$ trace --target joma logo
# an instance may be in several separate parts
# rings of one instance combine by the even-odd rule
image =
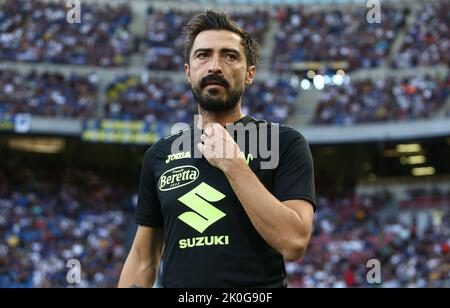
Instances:
[[[168,155],[167,160],[164,162],[167,164],[173,161],[182,159],[191,158],[192,156],[190,151],[186,152],[182,152],[174,154],[172,154]]]

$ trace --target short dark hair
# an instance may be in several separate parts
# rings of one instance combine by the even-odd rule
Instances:
[[[204,13],[197,14],[185,27],[183,32],[185,40],[184,45],[184,54],[186,63],[189,63],[190,55],[195,39],[199,33],[209,30],[227,30],[238,34],[242,39],[242,43],[244,47],[248,66],[257,65],[261,56],[260,44],[246,31],[235,22],[226,14],[223,12],[217,12],[213,10],[209,10]]]

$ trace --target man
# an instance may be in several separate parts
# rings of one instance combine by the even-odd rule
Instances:
[[[252,153],[247,145],[242,150],[225,128],[226,124],[254,125],[262,135],[262,126],[267,123],[242,115],[241,104],[244,88],[252,84],[256,71],[256,65],[260,52],[258,44],[225,14],[210,11],[196,16],[186,27],[185,71],[196,100],[201,118],[196,127],[202,130],[201,141],[186,133],[194,130],[194,126],[187,130],[161,140],[149,149],[145,156],[142,172],[136,221],[139,226],[134,242],[120,278],[119,287],[152,287],[161,261],[161,282],[163,287],[286,287],[284,261],[293,261],[302,256],[310,239],[315,199],[312,158],[307,144],[301,134],[283,125],[275,136],[277,125],[270,124],[265,136],[279,138],[279,146],[274,149],[279,155],[279,163],[270,169],[261,168],[264,159],[260,157],[260,150]],[[189,141],[190,149],[185,148],[174,154],[170,148],[181,138]],[[256,142],[255,138],[247,137],[246,143]],[[201,152],[203,158],[195,158],[193,154]]]

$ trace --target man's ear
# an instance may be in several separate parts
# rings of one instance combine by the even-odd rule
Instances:
[[[253,84],[254,79],[256,74],[256,66],[250,66],[247,70],[246,79],[245,81],[246,85],[250,85]]]
[[[188,64],[184,64],[184,67],[185,73],[189,83],[191,83],[190,68]]]

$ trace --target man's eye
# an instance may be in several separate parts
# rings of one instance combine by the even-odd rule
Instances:
[[[227,54],[226,57],[227,59],[232,60],[236,60],[237,59],[236,55],[232,54]]]
[[[196,56],[199,58],[205,58],[209,55],[206,53],[200,53]]]

